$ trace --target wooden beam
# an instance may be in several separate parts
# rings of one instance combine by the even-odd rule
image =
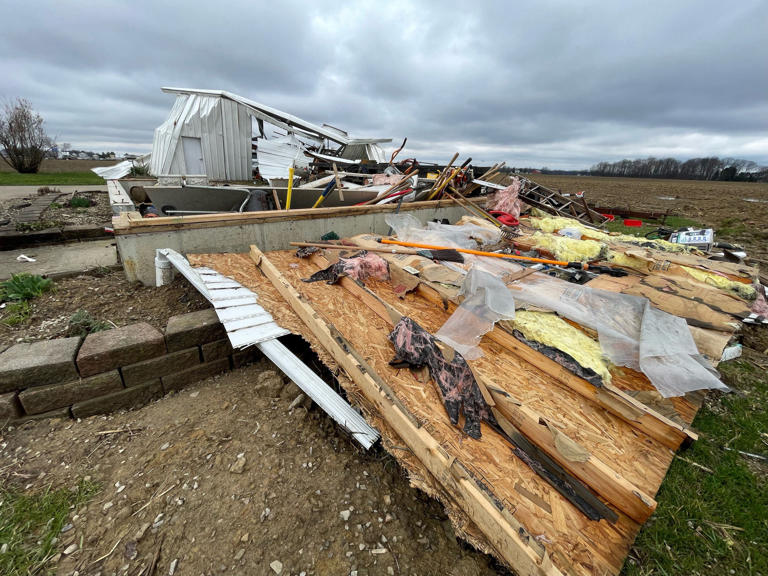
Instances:
[[[283,276],[258,248],[252,245],[250,255],[257,267],[261,270],[317,339],[346,373],[360,388],[364,395],[405,444],[444,488],[447,494],[468,516],[480,529],[489,543],[504,560],[516,571],[523,576],[557,576],[563,574],[551,561],[548,554],[528,533],[509,511],[495,505],[458,460],[450,456],[424,428],[416,427],[403,411],[392,401],[369,374],[361,371],[354,357],[343,349],[334,338],[328,326],[313,308]]]
[[[335,178],[335,186],[339,196],[340,201],[344,201],[343,187],[335,161],[332,166]]]
[[[590,453],[585,461],[574,461],[562,452],[558,444],[573,443],[564,433],[558,432],[562,437],[556,440],[554,430],[545,418],[516,400],[504,391],[486,385],[473,369],[476,379],[486,401],[505,417],[513,427],[534,444],[599,495],[640,524],[644,524],[655,509],[657,504],[653,497],[645,493],[597,457]],[[356,298],[362,301],[383,320],[393,326],[403,314],[349,277],[341,277],[339,284]],[[331,264],[321,254],[316,253],[311,256],[312,263],[322,269]]]
[[[271,222],[292,221],[396,212],[397,208],[395,203],[381,205],[324,207],[291,210],[290,212],[273,210],[269,211],[197,215],[149,218],[141,218],[136,211],[136,218],[130,218],[122,215],[112,218],[116,235],[156,232],[164,232],[168,230],[206,228],[224,226],[238,226]],[[426,201],[403,203],[399,212],[443,207],[458,204],[454,199],[444,199],[440,201]],[[467,199],[480,205],[485,205],[485,198]]]

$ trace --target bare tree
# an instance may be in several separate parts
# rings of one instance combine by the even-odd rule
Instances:
[[[31,103],[27,99],[19,98],[14,101],[6,102],[0,114],[0,156],[20,173],[34,173],[38,172],[40,165],[46,154],[53,146],[53,140],[46,135],[43,125],[44,120],[32,107]]]

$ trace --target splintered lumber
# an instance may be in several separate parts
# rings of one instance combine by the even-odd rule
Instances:
[[[566,469],[613,505],[641,524],[645,522],[656,509],[657,503],[651,496],[645,493],[601,460],[588,452],[561,432],[555,430],[553,425],[504,391],[491,387],[487,388],[494,403],[493,410],[498,412],[531,441]]]
[[[527,407],[502,390],[487,385],[475,373],[478,384],[484,396],[505,432],[511,436],[519,432],[561,466],[614,506],[642,525],[656,509],[656,501],[594,455],[583,451],[574,457],[574,450],[568,451],[568,447],[574,448],[578,445],[563,433],[555,430],[552,424],[533,410]],[[402,314],[379,298],[369,290],[348,277],[341,277],[339,284],[389,324],[394,325]],[[320,270],[330,264],[322,255],[315,253],[309,258]],[[510,431],[505,424],[515,427]]]
[[[520,574],[524,576],[555,576],[563,574],[552,562],[548,553],[502,505],[492,501],[462,463],[447,452],[424,427],[417,427],[401,408],[385,393],[368,372],[363,372],[354,356],[346,351],[333,336],[331,330],[314,309],[293,287],[257,247],[252,245],[250,251],[250,257],[321,344],[347,374],[359,387],[366,398],[376,409],[406,445],[482,532],[497,554]]]

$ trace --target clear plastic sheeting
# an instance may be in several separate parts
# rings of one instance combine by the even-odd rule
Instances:
[[[710,367],[704,357],[699,354],[685,320],[654,308],[647,302],[642,320],[639,350],[639,364],[642,371],[664,397],[681,396],[690,391],[701,389],[714,389],[729,390]]]
[[[471,224],[452,225],[429,222],[426,226],[413,216],[409,214],[389,214],[384,217],[386,222],[401,241],[435,245],[456,248],[468,248],[475,249],[480,245],[497,243],[502,238],[499,230]]]
[[[492,330],[497,321],[513,319],[515,314],[514,300],[509,290],[498,277],[473,267],[466,276],[459,294],[465,297],[462,303],[434,336],[453,348],[468,360],[476,359],[482,356],[482,352],[478,346],[484,334]]]
[[[567,283],[556,279],[541,277],[519,284],[520,290],[514,293],[518,301],[552,310],[564,317],[597,331],[602,352],[612,363],[642,371],[664,397],[680,396],[695,390],[706,389],[728,389],[713,372],[706,367],[706,360],[699,354],[685,320],[654,308],[646,298],[615,293]]]

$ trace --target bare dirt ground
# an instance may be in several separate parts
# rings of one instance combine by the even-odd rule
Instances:
[[[533,180],[548,187],[570,193],[585,191],[588,202],[593,205],[644,211],[664,212],[669,208],[670,214],[688,218],[715,229],[716,238],[743,245],[750,256],[768,262],[768,183],[716,182],[680,180],[588,177],[542,175],[529,175]]]
[[[290,407],[300,391],[291,383],[287,384],[263,362],[215,377],[135,411],[86,419],[31,422],[0,433],[1,482],[12,482],[31,490],[52,486],[74,487],[82,477],[99,483],[102,489],[90,503],[72,512],[60,541],[61,551],[74,544],[78,551],[54,558],[49,565],[58,574],[139,574],[157,558],[155,574],[194,575],[232,574],[271,575],[282,564],[282,574],[357,575],[441,574],[462,576],[502,573],[492,559],[459,543],[439,504],[408,485],[395,461],[378,448],[364,454],[318,408]]]
[[[162,331],[171,316],[210,307],[208,302],[180,276],[170,284],[160,288],[152,288],[126,282],[122,269],[98,274],[87,274],[56,280],[52,290],[30,301],[30,316],[24,323],[9,327],[3,321],[8,309],[0,309],[0,349],[21,341],[31,341],[68,336],[70,317],[80,310],[87,311],[95,321],[120,326],[142,321],[147,322]]]

